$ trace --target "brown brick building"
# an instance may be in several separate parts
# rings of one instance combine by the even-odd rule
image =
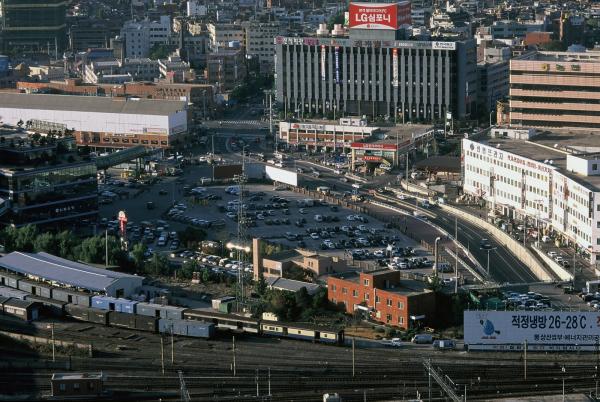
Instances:
[[[428,326],[434,321],[436,308],[436,294],[426,288],[424,283],[411,280],[401,280],[399,271],[382,269],[368,272],[352,272],[333,275],[328,278],[328,298],[332,303],[343,303],[347,312],[352,314],[357,310],[368,311],[372,319],[383,323],[400,327],[405,329],[414,326],[417,321]]]

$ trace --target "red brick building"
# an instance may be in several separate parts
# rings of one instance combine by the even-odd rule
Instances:
[[[352,314],[357,310],[368,310],[371,318],[376,321],[406,329],[414,325],[417,320],[422,324],[429,325],[434,321],[436,308],[436,294],[425,287],[425,283],[412,280],[401,280],[399,271],[383,269],[369,272],[352,272],[333,275],[328,278],[328,298],[331,302],[344,304],[347,312]]]

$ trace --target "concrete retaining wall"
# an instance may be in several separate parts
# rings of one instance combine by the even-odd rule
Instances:
[[[0,334],[7,336],[11,338],[35,344],[43,344],[52,345],[52,339],[42,337],[38,337],[26,335],[4,331],[0,331]],[[89,356],[92,357],[93,351],[92,345],[66,341],[56,340],[55,338],[55,345],[63,347],[73,347],[79,349],[84,350],[89,352]]]
[[[501,245],[506,247],[520,260],[526,265],[539,281],[552,281],[558,279],[554,275],[546,270],[546,269],[528,249],[500,229],[482,219],[476,217],[459,209],[453,207],[446,204],[440,204],[439,207],[443,210],[469,222],[486,230],[501,243]]]
[[[540,251],[537,247],[533,247],[533,249],[536,253],[548,266],[554,273],[557,277],[564,281],[573,281],[573,275],[546,254],[541,250]]]

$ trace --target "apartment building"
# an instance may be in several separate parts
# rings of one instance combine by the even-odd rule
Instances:
[[[245,33],[242,25],[236,24],[214,23],[209,23],[207,27],[209,38],[209,49],[214,52],[219,50],[229,48],[230,42],[239,42],[241,46],[244,42],[244,37]]]
[[[275,51],[274,38],[283,33],[283,28],[280,22],[272,22],[264,23],[256,21],[251,21],[244,24],[245,32],[245,44],[247,56],[255,59],[259,65],[261,73],[270,73],[274,70]]]

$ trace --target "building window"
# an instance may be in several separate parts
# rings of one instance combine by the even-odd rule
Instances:
[[[64,383],[60,383],[62,384],[59,384],[59,387],[60,391],[66,391],[66,385]]]
[[[334,284],[332,284],[332,292],[336,292],[336,285]]]
[[[369,279],[364,279],[363,282],[364,286],[369,286]],[[600,208],[600,205],[599,206]]]
[[[369,294],[367,293],[365,293],[364,297],[365,301],[368,301],[369,299]]]
[[[347,294],[347,288],[342,288],[342,294]]]
[[[598,171],[598,164],[592,164],[592,170],[596,171],[597,169]]]
[[[387,299],[387,306],[390,307],[394,304],[393,303],[391,299]]]
[[[353,290],[352,294],[353,294],[354,297],[358,297],[358,292],[357,290]]]
[[[386,323],[390,323],[392,320],[392,316],[391,314],[387,314],[386,317]]]
[[[375,298],[375,303],[379,303],[380,301],[380,297],[376,295]]]
[[[403,316],[399,316],[398,320],[398,324],[403,325],[404,323],[404,318]]]
[[[403,310],[404,308],[404,303],[400,301],[399,301],[397,305],[398,305],[398,309]]]
[[[73,387],[74,391],[79,391],[80,387],[80,384],[78,383],[73,383]]]

